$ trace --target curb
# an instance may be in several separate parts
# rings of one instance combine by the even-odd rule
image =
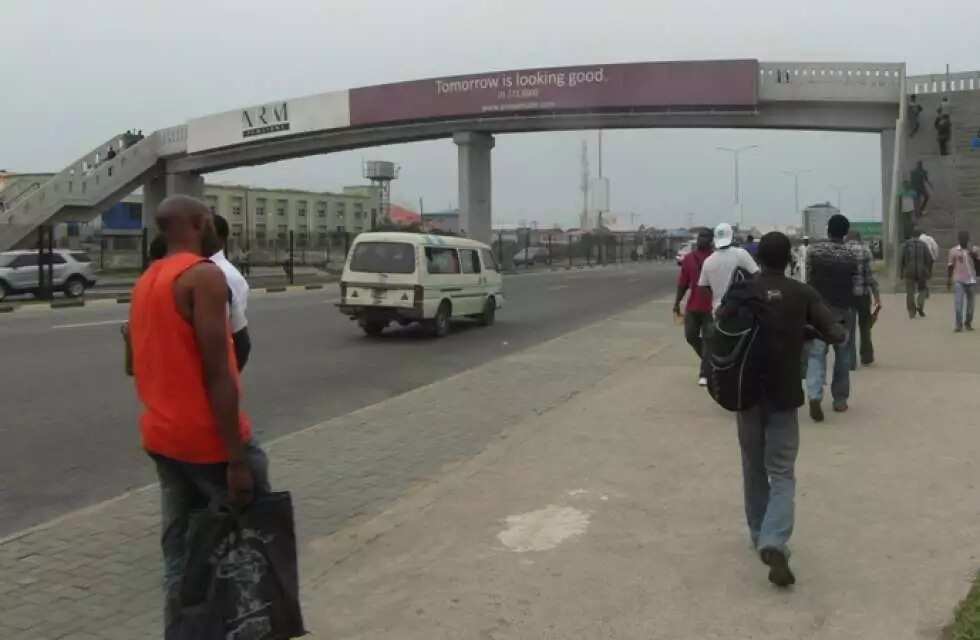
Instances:
[[[265,290],[268,293],[285,292],[288,288],[284,286],[279,286],[277,287],[266,287]]]
[[[85,306],[85,301],[82,299],[78,299],[76,300],[66,300],[54,301],[50,302],[50,308],[54,309],[76,307],[81,307]]]
[[[325,285],[321,284],[308,284],[304,286],[305,291],[306,290],[316,290],[323,289]]]

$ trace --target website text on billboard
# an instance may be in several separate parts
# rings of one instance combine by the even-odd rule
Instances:
[[[718,109],[750,109],[757,105],[758,62],[754,60],[636,63],[520,70],[483,74],[421,80],[359,88],[350,90],[351,126],[438,118],[475,117],[518,112],[615,109],[713,108]]]

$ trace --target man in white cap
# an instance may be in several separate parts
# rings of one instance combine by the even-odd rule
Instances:
[[[698,284],[702,287],[709,289],[711,294],[713,312],[718,309],[730,285],[737,270],[742,270],[745,274],[754,275],[760,270],[755,261],[747,251],[739,247],[733,246],[734,234],[732,226],[726,222],[715,226],[713,239],[715,250],[704,262]]]

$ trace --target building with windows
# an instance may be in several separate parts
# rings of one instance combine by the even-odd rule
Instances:
[[[295,246],[301,248],[315,248],[327,246],[336,237],[370,230],[380,211],[380,195],[376,188],[368,186],[345,187],[341,193],[297,190],[257,188],[241,185],[205,184],[204,200],[213,213],[220,214],[228,221],[231,233],[230,243],[233,248],[246,249],[282,248],[287,246],[292,231]]]

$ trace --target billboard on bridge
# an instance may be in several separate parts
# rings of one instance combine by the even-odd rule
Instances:
[[[755,60],[668,62],[636,63],[531,69],[429,79],[350,89],[350,126],[457,117],[489,117],[514,113],[614,109],[691,109],[704,108],[747,109],[757,106],[759,63]]]
[[[275,101],[193,119],[188,122],[187,135],[187,151],[191,153],[262,140],[318,131],[350,127],[348,91],[336,91],[306,97]]]

